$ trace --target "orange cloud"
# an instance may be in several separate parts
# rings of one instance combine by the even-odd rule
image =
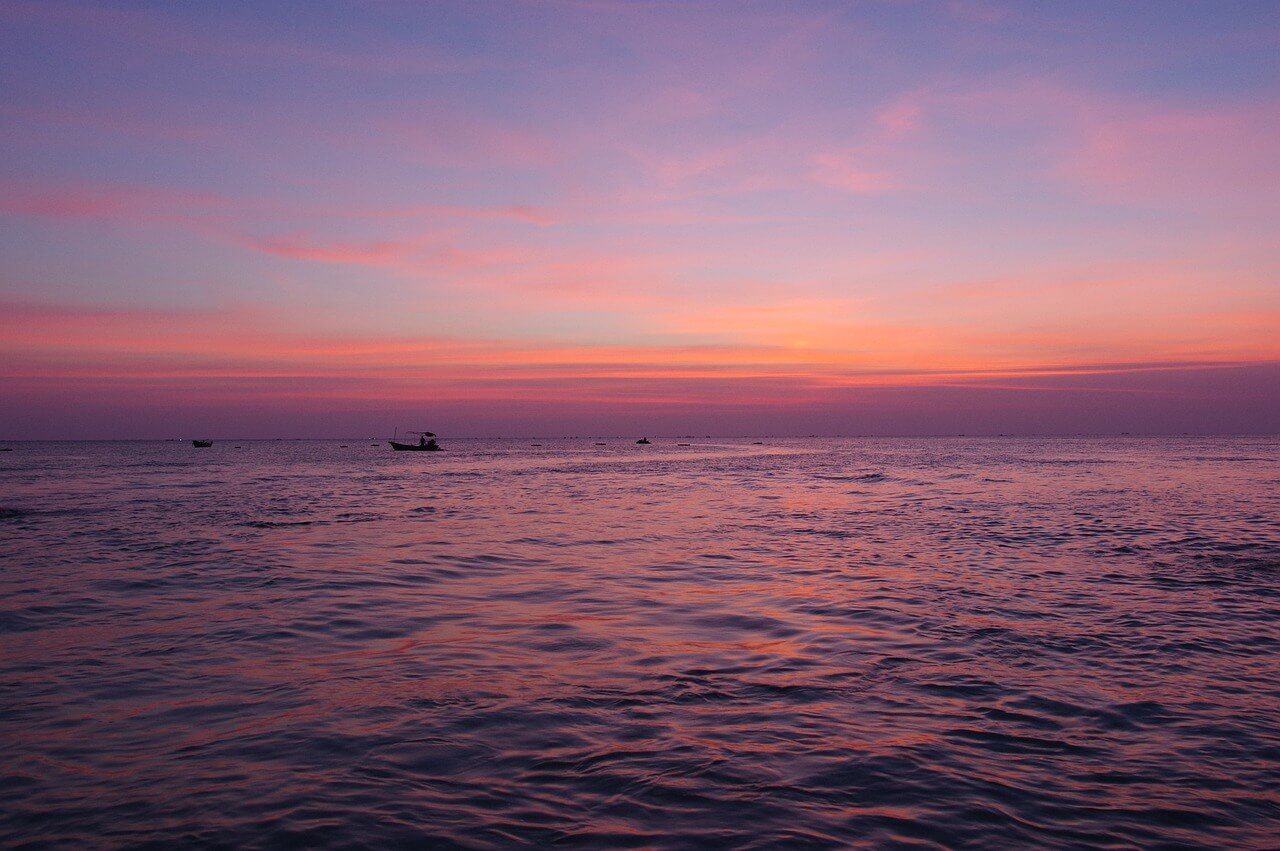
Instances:
[[[376,395],[430,384],[468,395],[467,387],[505,387],[505,391],[550,380],[569,386],[576,382],[633,382],[659,380],[728,381],[739,379],[782,381],[815,389],[843,386],[916,386],[948,383],[956,379],[1102,373],[1153,368],[1151,361],[1059,363],[1033,360],[1034,350],[1001,358],[989,357],[990,341],[980,357],[963,347],[964,335],[937,328],[893,328],[866,323],[860,327],[826,329],[825,345],[790,345],[774,342],[703,345],[576,345],[505,340],[319,337],[299,331],[282,332],[279,318],[259,311],[173,312],[93,310],[9,302],[0,316],[6,376],[168,380],[217,378],[284,379],[339,385],[362,383]],[[1039,352],[1049,352],[1071,340],[1036,342]],[[1220,356],[1206,362],[1222,364],[1240,362]],[[815,312],[821,305],[797,305],[797,310]],[[1222,322],[1239,324],[1243,317],[1223,316]],[[1202,364],[1206,361],[1181,360],[1166,365]],[[1252,318],[1262,326],[1278,316]],[[1280,351],[1271,346],[1271,358],[1280,360]],[[835,338],[841,332],[847,335],[839,347]]]

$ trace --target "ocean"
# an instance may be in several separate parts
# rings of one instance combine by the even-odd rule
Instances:
[[[15,443],[0,458],[0,842],[2,847],[836,848],[1275,847],[1280,841],[1280,437],[1221,438],[662,439],[640,446],[620,438],[443,441],[443,453],[393,453],[384,440],[159,442]]]

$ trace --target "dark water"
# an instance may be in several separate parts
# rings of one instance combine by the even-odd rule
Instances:
[[[447,442],[444,454],[393,453],[365,442],[219,442],[207,451],[176,443],[20,444],[0,457],[0,844],[501,847],[1276,847],[1280,833],[1280,438],[696,441],[637,447],[629,441]]]

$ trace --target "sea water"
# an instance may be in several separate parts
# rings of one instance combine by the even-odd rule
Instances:
[[[1275,847],[1280,825],[1280,438],[1093,438],[717,439],[443,440],[444,453],[393,453],[384,441],[218,441],[208,450],[183,442],[10,443],[0,463],[0,846],[606,847]]]

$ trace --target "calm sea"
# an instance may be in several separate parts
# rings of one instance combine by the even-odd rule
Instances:
[[[1067,439],[655,440],[444,441],[445,453],[395,453],[370,441],[218,441],[208,450],[177,442],[9,443],[0,471],[0,846],[153,846],[761,848],[794,847],[1275,847],[1280,841],[1280,437]]]

